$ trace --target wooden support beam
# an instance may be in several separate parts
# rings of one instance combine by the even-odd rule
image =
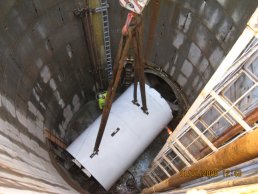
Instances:
[[[219,137],[213,141],[212,142],[213,145],[218,148],[223,145],[223,144],[231,139],[243,131],[244,131],[243,127],[239,124],[236,124],[227,130]],[[258,121],[258,108],[257,108],[251,112],[244,120],[247,124],[251,125],[256,122]],[[201,151],[200,156],[201,157],[202,157],[209,153],[210,151],[209,147],[206,147]]]
[[[184,168],[180,173],[176,174],[165,180],[153,186],[142,191],[143,194],[149,194],[163,191],[178,187],[182,184],[195,179],[203,176],[202,173],[195,173],[197,172],[202,172],[215,170],[218,171],[223,170],[250,160],[258,157],[258,143],[257,139],[258,135],[258,127],[255,130],[246,134],[232,143],[223,148],[219,150],[215,153],[201,160],[189,167]],[[195,176],[184,176],[188,173],[189,175],[193,174]]]
[[[44,137],[54,144],[58,146],[63,149],[66,149],[67,147],[67,145],[59,138],[51,132],[50,131],[49,129],[45,128],[44,131]]]

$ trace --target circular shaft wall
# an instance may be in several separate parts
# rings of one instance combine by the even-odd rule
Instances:
[[[1,178],[0,190],[17,193],[21,190],[30,190],[36,192],[45,191],[55,193],[75,193],[61,178],[51,164],[44,142],[43,129],[48,128],[55,131],[61,138],[65,135],[67,126],[74,113],[78,111],[82,104],[94,98],[93,81],[80,20],[73,15],[72,11],[76,8],[84,7],[85,0],[60,0],[56,1],[36,0],[1,0],[0,5],[0,124],[0,154]],[[189,97],[189,101],[193,102],[198,93],[209,79],[240,34],[257,5],[257,1],[253,0],[240,1],[230,0],[179,0],[152,0],[144,13],[146,56],[148,60],[158,65],[175,79]],[[122,26],[124,24],[126,11],[122,9],[117,1],[110,1],[110,26],[112,51],[114,56],[116,52]]]

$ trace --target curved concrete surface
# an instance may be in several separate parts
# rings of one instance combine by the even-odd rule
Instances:
[[[51,164],[44,142],[42,130],[46,127],[54,130],[62,139],[66,132],[66,128],[74,113],[80,109],[81,105],[94,98],[93,83],[80,20],[73,15],[72,10],[84,6],[84,0],[59,0],[55,1],[45,0],[0,0],[0,7],[0,105],[0,157],[1,175],[0,192],[12,193],[36,193],[42,191],[52,193],[76,193],[73,189],[65,183]],[[187,95],[191,93],[190,102],[194,100],[200,90],[209,79],[237,38],[257,5],[257,0],[236,1],[232,0],[198,0],[194,1],[188,0],[152,0],[145,12],[145,40],[147,60],[156,63],[177,81]],[[121,28],[125,20],[126,11],[121,9],[118,1],[109,1],[112,53],[115,55],[120,35]]]

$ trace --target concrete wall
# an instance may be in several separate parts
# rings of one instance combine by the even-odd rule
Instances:
[[[64,137],[66,128],[74,113],[79,110],[82,104],[93,98],[93,84],[81,24],[79,20],[73,16],[72,10],[84,5],[84,0],[29,0],[0,0],[0,7],[0,155],[1,177],[0,186],[0,192],[19,193],[17,189],[36,191],[42,190],[54,193],[70,193],[74,192],[60,177],[51,164],[44,143],[42,130],[46,127],[55,130],[60,137]],[[157,26],[153,28],[153,42],[148,43],[147,28],[145,39],[146,44],[152,45],[148,49],[149,55],[148,59],[160,66],[180,84],[187,95],[192,94],[188,99],[192,101],[210,77],[239,35],[249,17],[257,6],[256,0],[236,1],[232,0],[176,1],[164,0],[160,1],[152,0],[145,14],[145,25],[150,24],[150,18],[153,12],[151,8],[153,3],[159,2],[157,16]],[[110,20],[113,57],[115,55],[120,35],[121,28],[125,20],[126,11],[122,10],[117,1],[110,1]]]
[[[68,186],[51,164],[49,156],[44,145],[43,128],[46,127],[53,129],[62,136],[65,134],[64,127],[65,129],[74,112],[79,109],[81,102],[88,99],[92,90],[92,80],[89,74],[89,69],[81,25],[78,19],[73,16],[72,10],[83,5],[83,1],[42,1],[38,0],[28,1],[19,1],[7,0],[0,2],[0,94],[0,159],[1,173],[0,192],[9,193],[26,193],[21,190],[42,191],[50,193],[75,193],[75,191]],[[5,190],[12,187],[13,190]]]
[[[149,60],[155,63],[161,67],[179,83],[183,90],[189,98],[190,103],[194,100],[211,76],[234,43],[242,31],[248,20],[254,11],[258,4],[256,0],[237,1],[231,0],[163,0],[152,0],[146,9],[144,14],[145,34],[145,45],[149,45],[145,49]],[[124,24],[126,11],[120,9],[119,5],[114,1],[110,1],[111,5],[111,20],[112,38],[113,52],[115,52],[118,44],[118,39],[121,27]],[[149,32],[154,28],[153,33]]]

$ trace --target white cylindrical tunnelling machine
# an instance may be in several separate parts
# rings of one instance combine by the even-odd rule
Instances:
[[[80,163],[88,172],[108,191],[111,187],[125,172],[144,151],[170,121],[173,118],[171,109],[165,99],[154,89],[146,85],[146,93],[147,105],[149,114],[148,115],[143,112],[140,107],[137,106],[132,103],[133,95],[133,86],[131,86],[113,103],[109,118],[106,127],[99,149],[99,153],[93,157],[90,157],[93,152],[93,150],[98,131],[100,125],[101,117],[97,118],[66,150],[77,160],[76,163]],[[138,88],[138,100],[141,105],[141,97],[139,87]]]

